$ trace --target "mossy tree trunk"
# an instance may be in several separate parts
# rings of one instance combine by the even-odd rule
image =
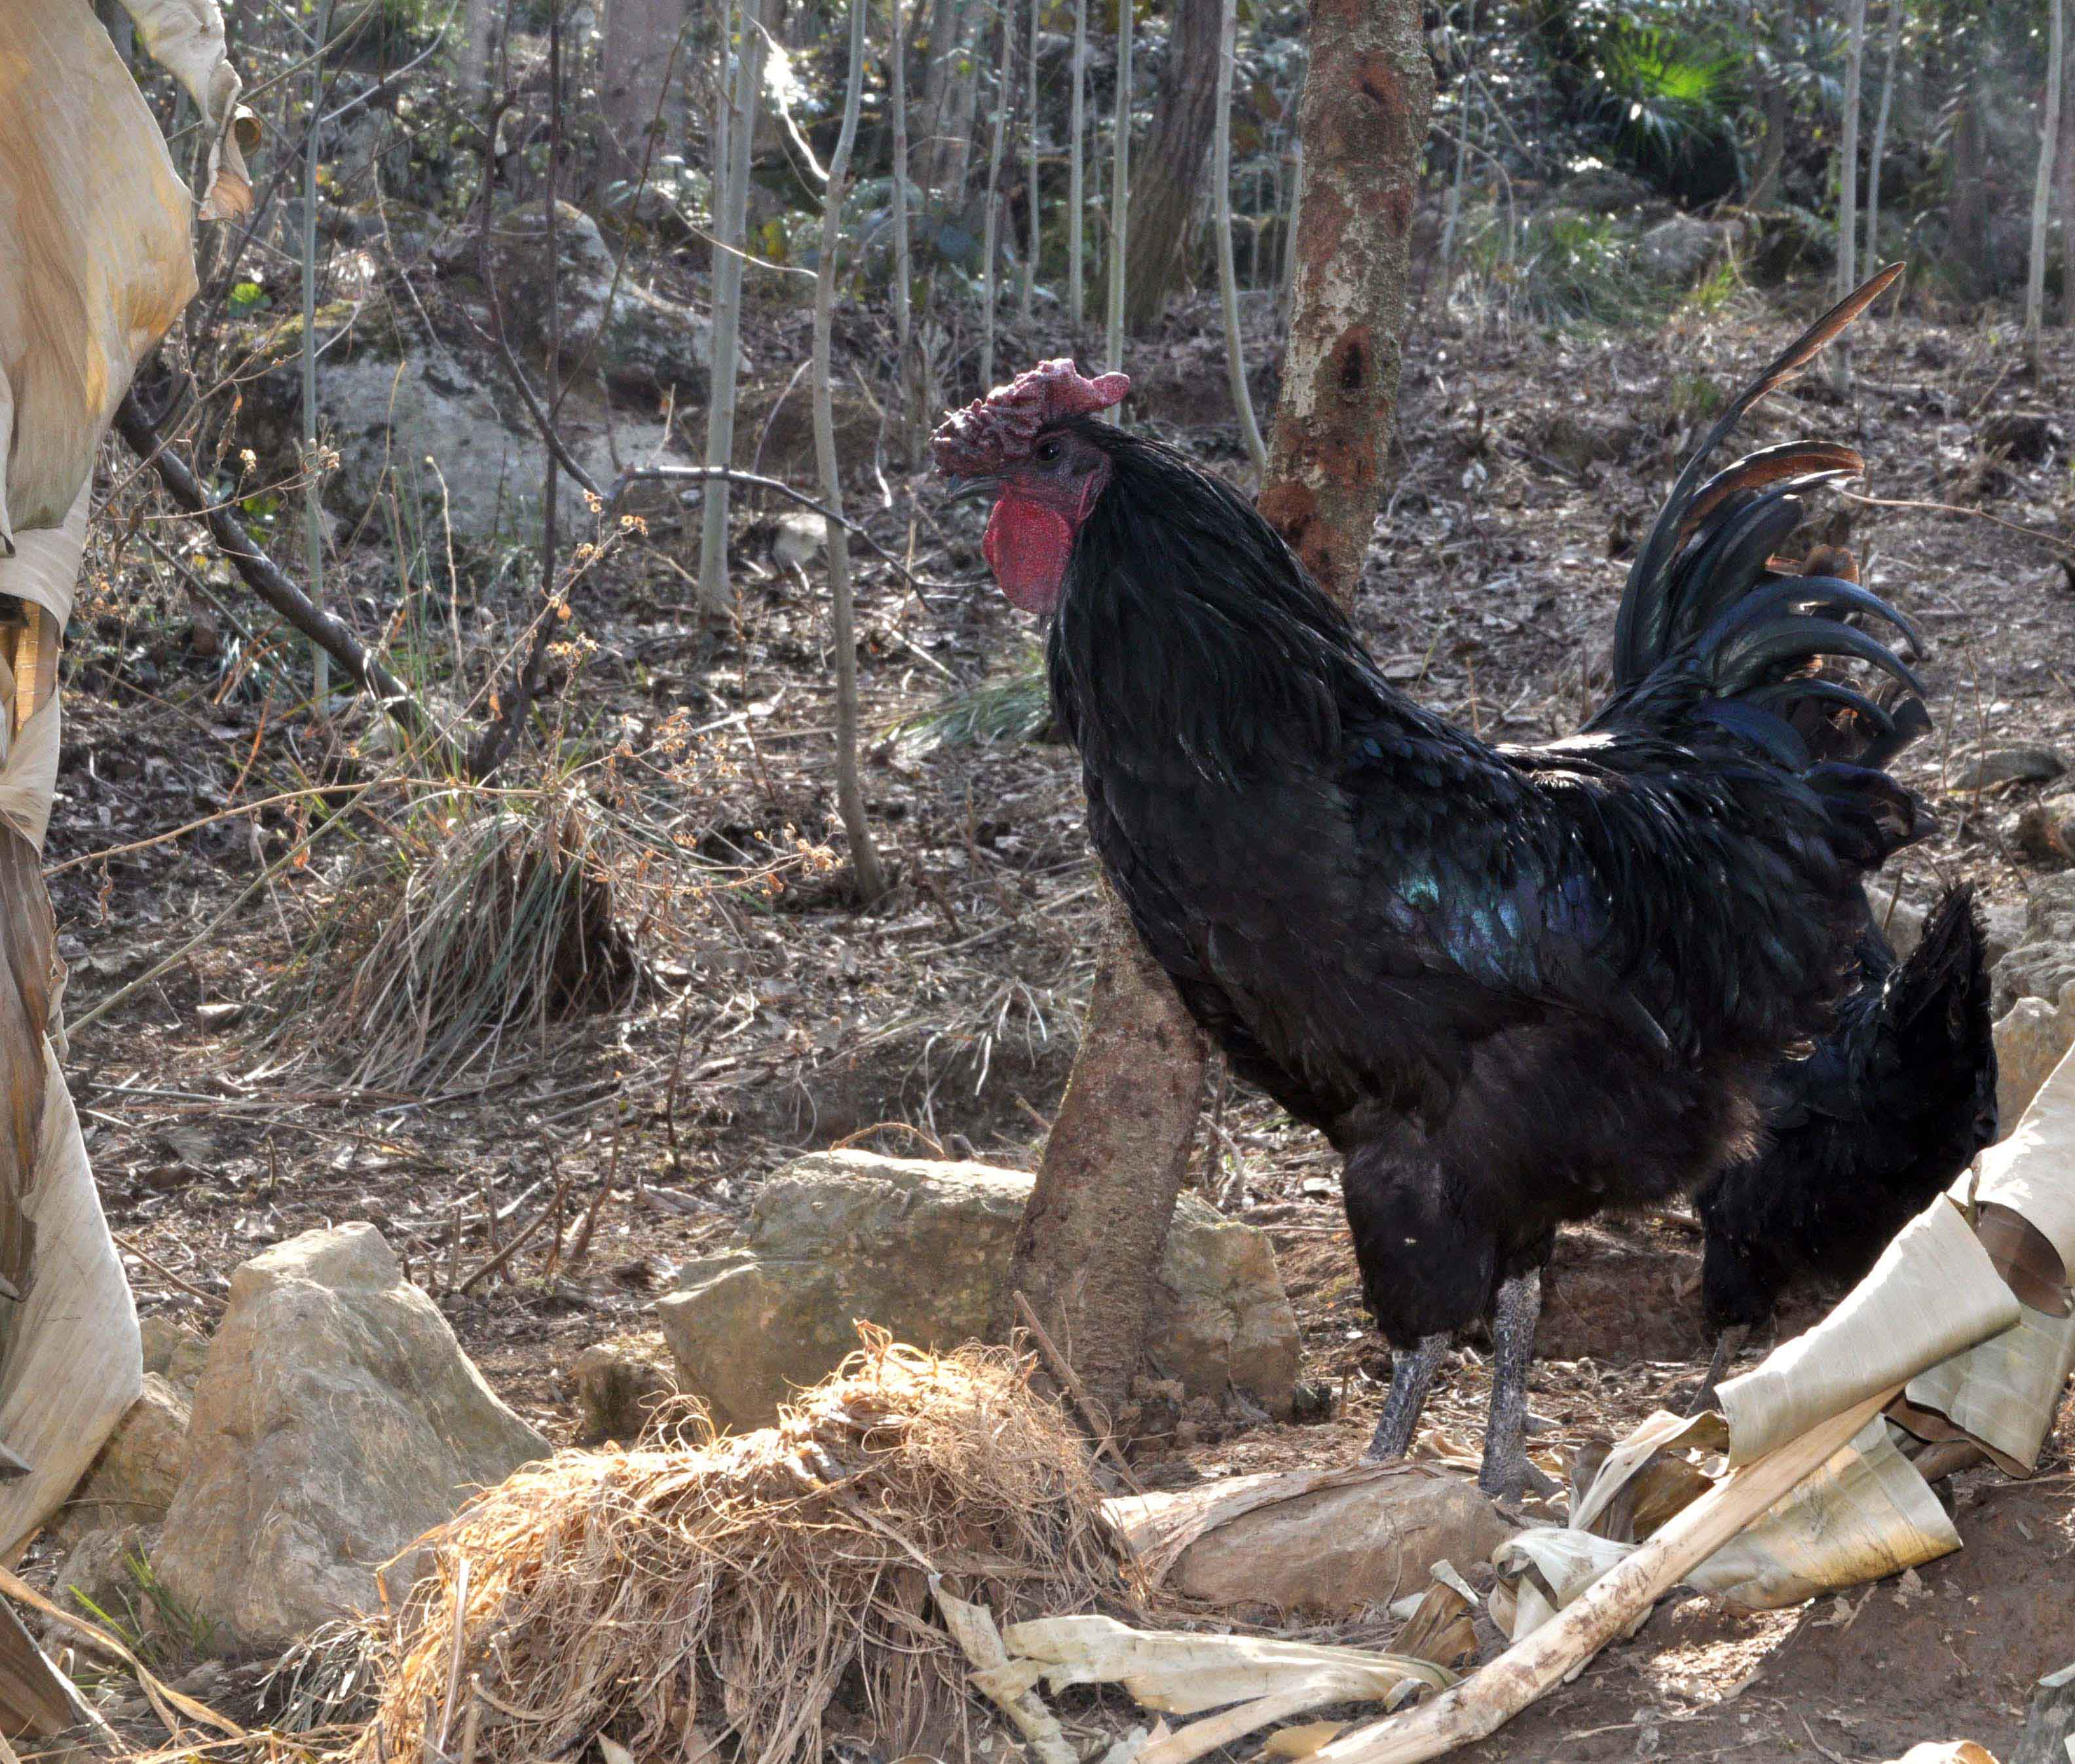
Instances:
[[[1435,88],[1416,0],[1319,0],[1313,10],[1308,72],[1298,116],[1303,183],[1293,227],[1294,284],[1281,391],[1259,506],[1321,586],[1344,605],[1351,605],[1384,489],[1384,469],[1394,424],[1409,267],[1408,244]]]
[[[1149,1346],[1145,1336],[1157,1276],[1192,1145],[1204,1065],[1201,1038],[1166,975],[1141,943],[1120,903],[1105,888],[1105,930],[1085,1030],[1018,1233],[1012,1265],[1011,1293],[1020,1290],[1097,1403],[1114,1417],[1129,1396],[1132,1380]],[[1000,1326],[1013,1328],[1013,1297]]]

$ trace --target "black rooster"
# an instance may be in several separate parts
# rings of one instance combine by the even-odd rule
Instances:
[[[1758,1155],[1721,1170],[1700,1190],[1696,1201],[1705,1229],[1702,1293],[1704,1314],[1717,1335],[1714,1359],[1695,1406],[1705,1403],[1729,1359],[1750,1329],[1770,1318],[1780,1293],[1797,1278],[1858,1279],[1899,1230],[1951,1184],[1997,1132],[1997,1071],[1984,938],[1969,886],[1949,890],[1930,917],[1919,946],[1899,966],[1886,939],[1870,921],[1858,946],[1862,983],[1840,1008],[1836,1025],[1810,1056],[1784,1063],[1775,1071],[1765,1101],[1769,1141]]]
[[[1403,1453],[1452,1331],[1495,1310],[1496,1365],[1481,1484],[1517,1494],[1526,1479],[1525,1401],[1543,1260],[1560,1222],[1671,1196],[1754,1149],[1764,1080],[1783,1055],[1826,1029],[1864,913],[1862,878],[1926,829],[1915,797],[1847,752],[1885,750],[1899,728],[1893,714],[1840,681],[1800,675],[1820,657],[1858,657],[1919,690],[1907,668],[1848,617],[1900,618],[1851,582],[1776,573],[1771,550],[1801,519],[1795,491],[1862,469],[1849,448],[1812,442],[1765,449],[1702,483],[1701,466],[1749,405],[1804,366],[1894,278],[1887,271],[1824,317],[1732,404],[1679,476],[1631,573],[1617,631],[1624,684],[1584,735],[1543,747],[1492,747],[1425,711],[1386,682],[1344,615],[1243,498],[1169,449],[1093,420],[1129,387],[1049,362],[945,421],[933,443],[939,469],[996,498],[984,549],[1004,592],[1024,608],[1050,614],[1049,684],[1060,727],[1081,751],[1092,843],[1143,939],[1236,1069],[1336,1145],[1366,1303],[1399,1356],[1372,1456]],[[1826,759],[1794,727],[1820,714]]]

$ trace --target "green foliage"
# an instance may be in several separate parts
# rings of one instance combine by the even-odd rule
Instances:
[[[217,1625],[166,1587],[142,1552],[126,1549],[120,1560],[127,1583],[118,1589],[118,1611],[106,1611],[76,1585],[64,1589],[73,1600],[146,1664],[160,1671],[180,1671],[209,1653]]]
[[[1041,739],[1050,726],[1051,715],[1042,666],[1033,653],[1017,673],[947,694],[936,706],[898,726],[893,734],[910,752],[922,752],[949,747],[1015,743]]]
[[[1538,323],[1566,327],[1641,328],[1656,324],[1667,315],[1671,303],[1666,292],[1638,270],[1631,242],[1611,217],[1559,211],[1532,218],[1521,229],[1509,261],[1505,228],[1497,215],[1487,211],[1471,235],[1469,257],[1473,273],[1482,276],[1514,310]]]

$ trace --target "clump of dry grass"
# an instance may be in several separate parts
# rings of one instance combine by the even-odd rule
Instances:
[[[524,800],[524,811],[497,801],[465,803],[458,812],[420,813],[346,893],[291,982],[291,1008],[313,1008],[326,1041],[355,1054],[357,1083],[436,1083],[478,1059],[493,1059],[514,1040],[544,1046],[553,1021],[625,1004],[639,985],[641,967],[633,938],[621,921],[615,861],[603,847],[598,817],[573,793]]]
[[[821,1756],[822,1715],[840,1687],[900,1752],[959,1711],[965,1659],[932,1617],[930,1579],[1010,1620],[1117,1602],[1129,1589],[1100,1514],[1085,1447],[1063,1414],[1029,1388],[1028,1364],[1004,1350],[972,1348],[937,1358],[868,1331],[864,1349],[765,1429],[743,1436],[597,1452],[564,1452],[482,1496],[433,1539],[438,1562],[382,1646],[380,1710],[350,1749],[350,1764],[418,1764],[437,1752],[497,1764],[569,1755],[599,1733],[621,1741],[635,1757],[697,1757],[731,1734],[741,1764],[811,1764]]]

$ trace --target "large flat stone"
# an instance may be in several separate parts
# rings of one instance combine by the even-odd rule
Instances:
[[[721,1423],[743,1429],[768,1423],[791,1392],[825,1377],[856,1344],[855,1321],[872,1321],[915,1345],[943,1349],[988,1335],[1003,1299],[1013,1240],[1033,1180],[1029,1174],[978,1164],[893,1159],[859,1152],[830,1152],[802,1159],[773,1174],[759,1191],[743,1250],[690,1263],[658,1312],[683,1388],[707,1401]],[[1149,1340],[1150,1357],[1192,1396],[1220,1397],[1236,1385],[1278,1416],[1288,1414],[1299,1360],[1297,1331],[1265,1233],[1222,1217],[1193,1196],[1185,1196],[1177,1212],[1160,1276]]]
[[[1460,1570],[1484,1561],[1514,1530],[1468,1475],[1411,1468],[1402,1475],[1326,1488],[1244,1513],[1205,1534],[1182,1552],[1166,1584],[1182,1594],[1224,1607],[1266,1605],[1283,1612],[1342,1617],[1426,1588],[1432,1565],[1446,1559]]]

